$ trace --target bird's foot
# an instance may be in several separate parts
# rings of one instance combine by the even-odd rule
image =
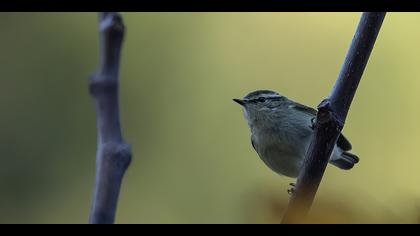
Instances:
[[[315,129],[316,119],[316,117],[312,117],[314,118],[311,118],[311,125],[309,126],[311,129]]]
[[[288,184],[292,187],[286,191],[289,193],[287,194],[292,195],[294,193],[296,184],[294,183],[293,183]]]

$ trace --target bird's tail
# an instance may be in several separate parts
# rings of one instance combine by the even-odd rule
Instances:
[[[330,160],[330,163],[335,166],[341,169],[347,170],[352,169],[355,164],[359,162],[359,158],[355,155],[351,153],[347,152],[343,152],[340,158],[334,160]]]

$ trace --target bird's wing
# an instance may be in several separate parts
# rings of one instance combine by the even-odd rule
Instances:
[[[293,103],[293,104],[289,106],[299,111],[306,113],[306,114],[316,116],[317,114],[317,110],[314,109],[310,107],[306,106],[302,104],[297,103]]]
[[[318,111],[312,108],[298,103],[293,103],[295,104],[291,105],[295,109],[297,110],[305,113],[312,116],[316,116]],[[341,148],[344,151],[348,151],[352,149],[352,146],[350,142],[346,139],[344,135],[340,134],[337,141],[337,146]]]

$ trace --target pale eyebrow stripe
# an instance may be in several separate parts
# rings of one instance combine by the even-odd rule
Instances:
[[[269,97],[282,97],[280,95],[276,94],[267,94],[262,96]]]
[[[271,97],[267,97],[267,99],[274,101],[280,100],[284,97],[280,96],[273,96]]]

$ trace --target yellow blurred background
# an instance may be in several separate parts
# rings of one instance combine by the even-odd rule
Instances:
[[[278,223],[288,200],[287,187],[294,180],[276,175],[265,166],[251,147],[250,133],[240,107],[231,100],[258,89],[271,89],[314,108],[329,94],[339,72],[359,20],[360,13],[123,13],[127,31],[123,49],[121,72],[121,117],[125,139],[133,146],[134,160],[125,177],[121,192],[116,223]],[[87,223],[93,190],[96,144],[95,108],[87,90],[87,79],[98,66],[98,37],[97,14],[90,13],[0,13],[0,131],[0,223]],[[417,149],[420,143],[420,105],[420,13],[389,13],[386,17],[350,111],[344,130],[361,162],[351,171],[343,171],[331,166],[327,169],[308,223],[420,223],[420,156]]]

